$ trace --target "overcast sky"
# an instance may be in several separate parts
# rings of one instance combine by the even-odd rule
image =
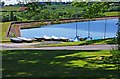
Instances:
[[[4,1],[5,3],[5,5],[14,4],[18,3],[17,0],[0,0],[0,1]],[[61,0],[64,1],[73,1],[71,0]],[[38,0],[41,1],[46,1],[44,0]],[[56,0],[50,0],[53,1],[58,1]],[[24,0],[20,0],[22,1]]]
[[[5,2],[5,5],[14,4],[18,3],[17,0],[0,0],[0,1],[4,1]],[[73,1],[73,0],[61,0],[65,2],[68,2],[68,1]],[[60,0],[51,0],[51,1],[60,1]],[[112,0],[112,1],[120,1],[120,0]],[[46,1],[46,0],[39,0],[39,1]],[[93,0],[93,1],[100,1],[100,0]],[[77,1],[81,1],[81,0],[77,0]],[[22,2],[23,0],[21,0]],[[50,1],[50,0],[49,0]]]

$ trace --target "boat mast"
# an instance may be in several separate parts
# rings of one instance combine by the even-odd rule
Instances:
[[[76,13],[76,38],[77,36],[77,11]]]
[[[104,36],[104,40],[106,37],[106,28],[107,22],[107,18],[105,18],[105,25]]]
[[[88,26],[88,38],[90,38],[90,16],[89,14]],[[90,2],[88,2],[88,6],[90,7]]]

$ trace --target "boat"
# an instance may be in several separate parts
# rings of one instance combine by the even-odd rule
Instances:
[[[45,41],[52,41],[52,37],[50,37],[45,35],[43,36],[44,40]]]
[[[42,37],[34,36],[34,39],[36,39],[36,41],[41,41],[39,42],[44,41],[44,38]]]
[[[82,38],[83,37],[79,38],[81,40],[79,41],[83,41],[87,40],[88,37],[84,37]]]
[[[74,42],[74,39],[69,39],[70,42]]]
[[[88,36],[86,40],[92,40],[92,37],[90,36]]]
[[[74,38],[74,42],[76,42],[80,41],[80,40],[79,36],[77,36]]]
[[[60,40],[64,42],[68,42],[70,40],[68,38],[64,37],[60,37]]]
[[[10,37],[11,42],[16,43],[22,43],[23,41],[22,40],[15,37],[13,38],[14,37]]]
[[[52,36],[52,40],[55,41],[60,41],[62,40],[58,37],[54,36]]]
[[[23,41],[24,42],[30,43],[33,42],[33,39],[29,38],[21,37],[16,37],[19,39]]]

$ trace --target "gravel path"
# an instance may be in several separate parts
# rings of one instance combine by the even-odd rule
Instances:
[[[30,45],[34,45],[39,43],[28,43],[16,44],[12,43],[10,44],[3,44],[1,45],[0,43],[0,45],[2,48],[2,50],[109,50],[117,47],[117,45],[112,45],[104,44],[102,45],[103,44],[97,45],[89,45],[75,46],[67,46],[53,47],[46,47],[34,48]]]

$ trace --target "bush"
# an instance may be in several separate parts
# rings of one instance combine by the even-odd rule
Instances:
[[[112,49],[110,52],[113,56],[118,57],[120,57],[120,51],[116,49]]]
[[[119,52],[120,50],[120,30],[118,33],[117,41],[118,47]]]
[[[120,52],[120,14],[119,16],[119,20],[117,25],[118,25],[117,38],[118,49]],[[120,8],[119,9],[120,11]]]
[[[2,22],[6,22],[10,20],[8,19],[11,18],[7,15],[8,16],[3,16],[2,18]]]
[[[111,7],[110,7],[109,11],[119,11],[118,8],[120,8],[120,6],[113,6]]]

